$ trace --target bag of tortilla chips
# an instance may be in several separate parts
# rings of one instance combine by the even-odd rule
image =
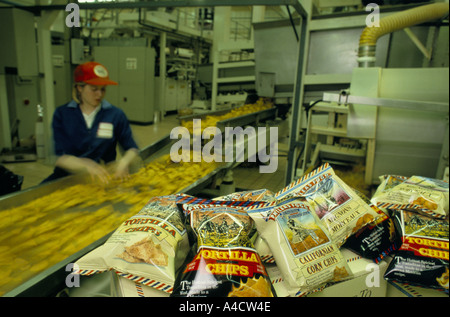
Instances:
[[[275,200],[275,196],[273,192],[269,190],[265,189],[261,189],[257,190],[254,190],[238,192],[215,198],[214,199],[214,200],[225,201],[255,201],[270,202]]]
[[[259,234],[266,242],[271,250],[277,266],[281,272],[287,289],[290,296],[298,296],[322,287],[327,283],[339,281],[350,278],[351,274],[346,262],[331,235],[317,216],[305,203],[295,198],[291,198],[262,206],[248,207],[247,212],[254,220]]]
[[[448,293],[449,289],[449,224],[448,219],[444,220],[430,217],[414,212],[403,210],[394,210],[393,216],[397,229],[402,239],[402,245],[395,254],[386,271],[384,277],[385,279],[407,284],[442,290]]]
[[[277,199],[284,199],[294,197],[304,200],[319,217],[331,235],[332,240],[336,242],[339,247],[343,245],[348,237],[375,220],[380,215],[376,212],[350,187],[337,176],[330,165],[327,163],[296,181],[292,183],[275,195]]]
[[[271,283],[264,266],[250,239],[254,231],[254,223],[242,207],[224,202],[223,204],[185,204],[181,206],[190,217],[190,224],[197,236],[198,249],[195,256],[186,266],[176,283],[172,296],[179,297],[202,297],[206,296],[217,297],[270,297],[274,296]]]
[[[168,293],[172,292],[178,268],[182,265],[189,251],[189,241],[184,222],[184,217],[177,207],[176,202],[177,195],[153,197],[137,214],[124,221],[104,244],[83,256],[76,263],[79,269],[77,273],[84,275],[91,275],[109,270],[113,270],[121,276]]]
[[[379,196],[383,194],[387,191],[398,185],[402,183],[408,179],[408,177],[399,175],[383,175],[379,177],[380,181],[380,186],[379,184],[375,192],[372,196],[372,198],[375,197]]]
[[[418,176],[412,176],[403,182],[386,190],[380,194],[372,197],[371,201],[381,209],[399,209],[415,211],[433,217],[443,219],[448,215],[449,205],[449,187],[448,182],[440,180]]]
[[[371,207],[380,214],[380,217],[374,222],[361,229],[353,235],[348,238],[344,246],[349,249],[367,259],[370,259],[377,263],[390,254],[396,251],[401,244],[400,238],[397,233],[393,220],[374,205],[372,203]]]

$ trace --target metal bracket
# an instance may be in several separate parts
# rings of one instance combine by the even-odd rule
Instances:
[[[396,99],[378,98],[355,96],[350,95],[348,91],[344,90],[338,94],[334,93],[323,93],[323,101],[334,102],[341,104],[359,104],[375,106],[395,108],[412,110],[423,111],[427,111],[445,113],[449,113],[449,103],[436,102],[428,101],[419,101]]]
[[[341,90],[341,92],[339,94],[338,104],[340,105],[343,104],[347,105],[348,103],[348,98],[350,94],[351,93],[347,90]]]

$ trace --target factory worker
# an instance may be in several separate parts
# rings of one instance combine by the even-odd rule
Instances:
[[[43,182],[49,181],[77,173],[87,172],[94,178],[106,183],[113,177],[123,179],[129,175],[129,166],[139,154],[138,147],[135,141],[127,118],[122,110],[110,104],[104,98],[107,85],[117,85],[118,83],[109,79],[108,70],[98,62],[88,62],[78,66],[74,72],[74,85],[72,94],[73,100],[55,110],[52,123],[55,153],[57,157],[53,174],[46,178]],[[106,169],[105,164],[116,161],[116,147],[118,143],[125,152],[114,166],[114,170],[110,173]]]

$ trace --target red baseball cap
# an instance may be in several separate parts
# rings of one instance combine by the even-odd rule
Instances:
[[[118,85],[118,83],[109,79],[109,74],[106,68],[101,64],[97,62],[87,62],[77,66],[74,72],[74,80],[76,83],[83,82],[88,84],[101,86],[108,85]]]

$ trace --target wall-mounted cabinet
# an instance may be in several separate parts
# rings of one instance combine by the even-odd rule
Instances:
[[[165,100],[164,111],[174,111],[179,110],[185,108],[189,106],[191,102],[191,90],[190,81],[181,79],[170,78],[166,78],[165,89]]]
[[[94,52],[95,60],[105,65],[109,72],[111,79],[117,81],[120,85],[108,87],[105,99],[124,110],[124,111],[131,123],[149,124],[153,122],[155,107],[155,58],[156,54],[154,49],[150,47],[103,46],[94,47]]]

